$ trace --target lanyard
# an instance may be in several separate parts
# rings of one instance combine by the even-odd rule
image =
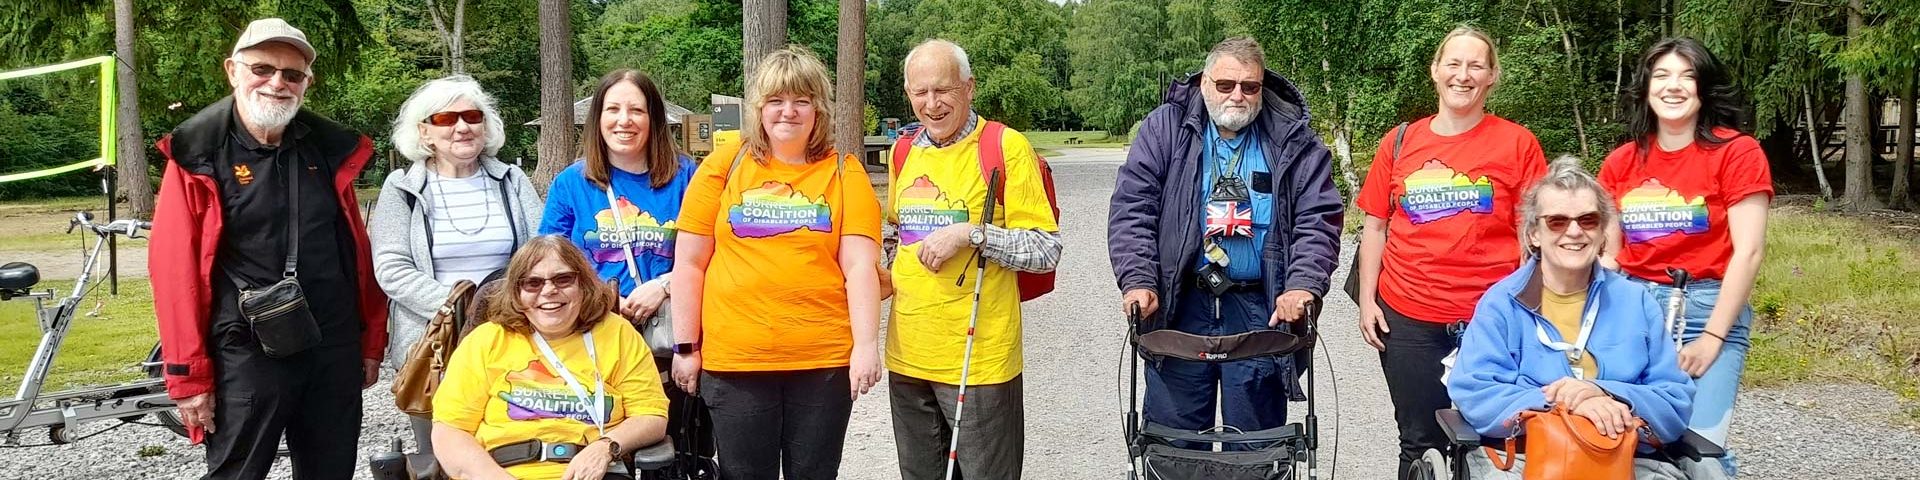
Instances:
[[[562,378],[583,404],[590,404],[589,415],[601,435],[605,435],[603,412],[605,396],[605,383],[597,369],[597,356],[591,332],[584,333],[583,337],[596,382],[596,390],[590,401],[583,386],[578,382],[551,348],[542,334],[535,331],[532,335],[536,344],[550,367]]]
[[[612,187],[612,178],[609,178],[607,187],[605,191],[615,225],[621,236],[629,236],[629,232],[621,219],[622,213],[618,206]],[[642,281],[638,276],[638,272],[632,249],[632,241],[628,241],[622,248],[628,269],[629,275],[637,284]],[[602,235],[603,243],[606,235]]]
[[[1587,302],[1578,336],[1574,344],[1564,342],[1554,341],[1548,335],[1544,327],[1536,322],[1536,334],[1540,342],[1549,348],[1565,354],[1570,365],[1577,365],[1587,353],[1586,346],[1597,315],[1598,300],[1590,297]],[[1582,377],[1586,375],[1576,375]]]
[[[1219,170],[1214,177],[1219,178],[1238,178],[1238,172],[1244,152],[1249,142],[1255,140],[1245,137],[1243,131],[1240,145],[1232,148],[1233,156],[1228,164],[1222,165],[1216,157],[1213,142],[1222,142],[1217,133],[1209,135],[1212,139],[1207,147],[1207,155],[1213,165]]]

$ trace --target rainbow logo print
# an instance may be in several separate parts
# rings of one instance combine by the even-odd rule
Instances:
[[[1405,181],[1405,193],[1401,200],[1401,206],[1414,224],[1423,224],[1464,213],[1489,214],[1493,212],[1493,190],[1490,180],[1484,176],[1474,179],[1459,173],[1437,159],[1428,161],[1418,170],[1408,176]]]
[[[1675,234],[1693,235],[1706,232],[1709,228],[1709,215],[1703,196],[1689,200],[1680,194],[1666,187],[1656,179],[1650,178],[1620,198],[1622,228],[1628,242],[1641,243]]]
[[[803,228],[818,233],[832,233],[831,207],[827,203],[824,195],[817,201],[810,200],[804,194],[793,189],[791,185],[775,181],[767,181],[757,188],[742,191],[741,202],[730,208],[728,216],[734,235],[741,238],[762,238],[794,232]]]
[[[571,419],[592,425],[593,420],[590,414],[591,406],[577,398],[565,382],[550,371],[544,362],[534,359],[529,361],[526,368],[508,373],[505,378],[508,388],[497,396],[507,403],[507,414],[509,419],[517,421],[545,419]],[[611,418],[612,408],[619,401],[610,393],[606,396],[601,418]],[[593,385],[582,385],[590,390]]]
[[[595,215],[596,229],[586,232],[584,236],[588,245],[597,245],[587,252],[595,262],[609,262],[624,261],[625,255],[623,248],[632,247],[636,256],[648,254],[671,259],[677,230],[673,219],[660,224],[650,213],[643,211],[623,197],[618,199],[616,207],[602,210]],[[615,225],[626,225],[624,232]],[[620,215],[619,222],[615,223],[615,215]]]
[[[919,242],[935,230],[957,223],[963,223],[969,220],[969,210],[964,202],[948,199],[941,189],[926,176],[917,177],[909,186],[901,190],[898,201],[897,214],[900,225],[899,231],[902,245],[911,245]]]

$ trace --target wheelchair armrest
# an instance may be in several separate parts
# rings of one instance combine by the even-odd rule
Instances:
[[[1725,449],[1691,430],[1687,430],[1678,442],[1667,446],[1666,450],[1670,454],[1696,461],[1702,458],[1717,458],[1725,456]]]
[[[656,443],[639,449],[631,453],[634,468],[638,471],[650,471],[659,470],[672,465],[676,458],[676,452],[674,448],[672,438],[669,436]]]
[[[1481,441],[1481,437],[1464,418],[1462,413],[1456,409],[1443,409],[1435,412],[1436,421],[1454,445],[1478,445]]]

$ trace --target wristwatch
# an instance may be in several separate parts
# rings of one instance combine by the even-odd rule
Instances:
[[[602,437],[595,441],[604,441],[609,444],[609,452],[610,456],[617,458],[621,456],[621,445],[610,437]]]
[[[683,355],[695,353],[700,351],[700,343],[676,343],[673,348],[674,353]]]
[[[972,246],[977,248],[985,244],[986,236],[985,225],[980,225],[971,230],[969,234],[969,240]]]

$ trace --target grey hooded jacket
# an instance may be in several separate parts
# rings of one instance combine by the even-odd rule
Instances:
[[[451,285],[442,284],[435,279],[426,216],[431,207],[432,197],[422,194],[428,178],[425,162],[416,162],[407,169],[390,173],[383,185],[369,222],[369,233],[373,254],[374,276],[390,299],[389,336],[386,365],[396,369],[415,342],[425,334],[426,326],[451,293]],[[504,184],[508,219],[515,235],[516,245],[525,243],[537,230],[544,209],[542,200],[523,171],[492,158],[481,158],[481,171],[498,185]]]

